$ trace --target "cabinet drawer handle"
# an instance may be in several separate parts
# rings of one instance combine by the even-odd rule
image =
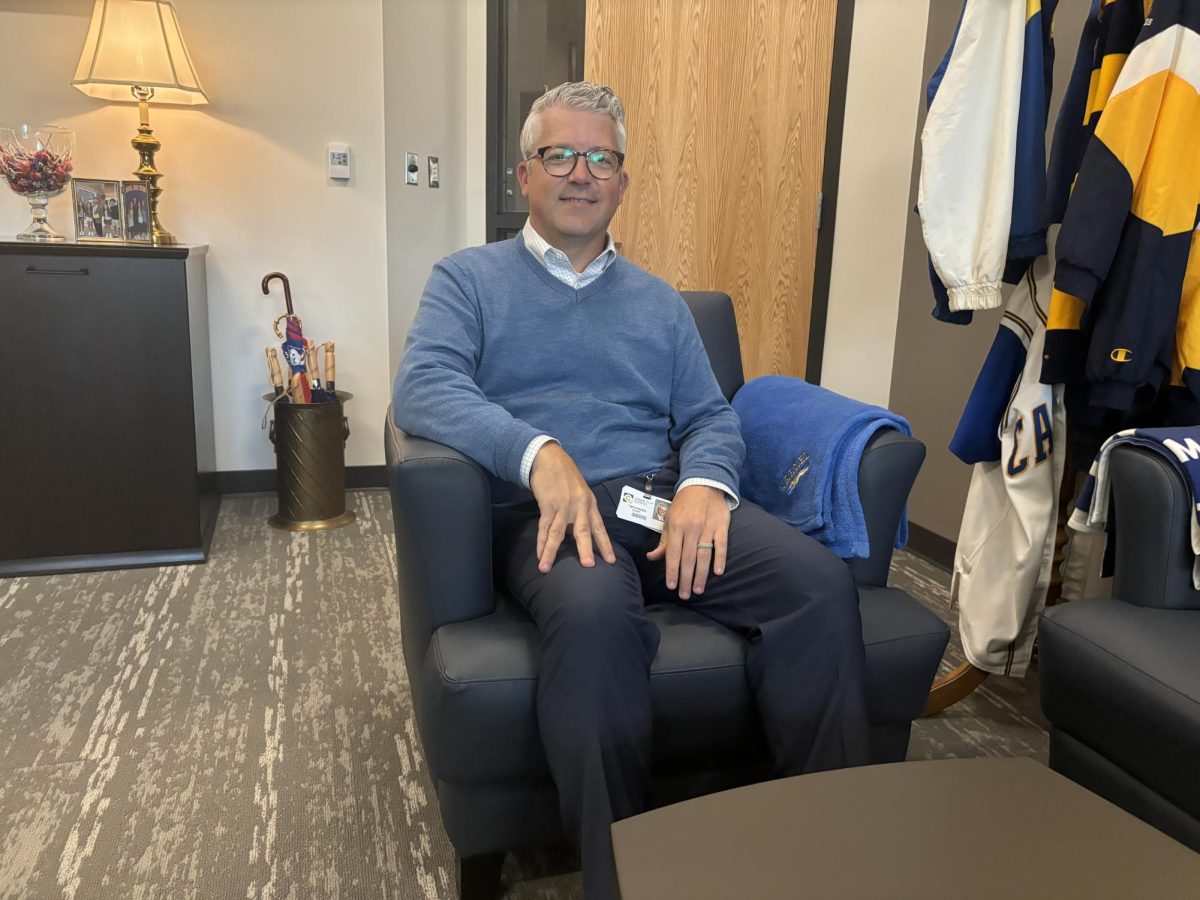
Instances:
[[[27,266],[25,270],[26,274],[37,275],[68,276],[88,276],[90,273],[88,268],[70,269],[43,269],[32,266]]]

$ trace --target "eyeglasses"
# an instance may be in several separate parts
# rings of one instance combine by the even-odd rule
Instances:
[[[547,174],[557,177],[567,177],[574,171],[579,159],[584,159],[587,170],[595,179],[604,180],[612,178],[621,168],[625,157],[623,153],[611,149],[597,148],[582,153],[569,147],[552,145],[539,148],[534,155],[540,159]]]

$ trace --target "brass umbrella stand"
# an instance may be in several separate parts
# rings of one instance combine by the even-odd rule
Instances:
[[[276,319],[274,329],[290,371],[288,386],[285,391],[282,372],[273,346],[267,348],[267,358],[274,392],[263,397],[270,402],[274,414],[269,434],[276,453],[278,484],[278,511],[267,519],[272,527],[295,532],[321,531],[339,528],[355,520],[355,514],[346,508],[345,473],[345,445],[351,431],[344,413],[344,404],[353,394],[335,389],[336,372],[333,342],[324,343],[325,380],[321,382],[316,363],[316,344],[303,338],[302,324],[293,307],[289,281],[283,273],[273,272],[262,278],[262,293],[269,294],[271,280],[282,281],[287,312]],[[279,330],[280,321],[287,322],[283,333]]]

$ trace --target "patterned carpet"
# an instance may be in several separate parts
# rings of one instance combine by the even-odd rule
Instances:
[[[454,898],[453,852],[442,830],[416,733],[400,648],[390,511],[385,491],[362,491],[350,495],[357,522],[322,535],[287,534],[265,527],[273,497],[225,498],[208,565],[0,580],[0,898]],[[910,757],[1047,756],[1045,729],[1037,709],[1035,680],[992,679],[963,703],[915,728]],[[508,856],[504,872],[509,900],[580,898],[577,863],[569,852],[554,849]],[[949,617],[945,572],[909,554],[898,555],[892,581]],[[952,646],[947,666],[961,658]]]

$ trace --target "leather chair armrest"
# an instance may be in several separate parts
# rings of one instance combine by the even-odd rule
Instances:
[[[1192,509],[1190,492],[1175,468],[1158,454],[1146,449],[1130,445],[1114,447],[1111,454],[1110,471],[1115,521],[1115,554],[1113,596],[1128,603],[1150,607],[1181,609],[1200,609],[1200,592],[1193,588],[1193,555],[1190,536]]]
[[[385,423],[385,456],[395,527],[397,568],[405,650],[409,664],[418,666],[432,633],[443,624],[477,618],[495,611],[495,602],[492,583],[490,482],[487,474],[477,463],[455,450],[439,443],[409,435],[395,425],[390,406]]]
[[[888,427],[875,433],[865,448],[859,469],[858,484],[869,536],[871,555],[867,558],[856,558],[847,561],[857,584],[867,586],[886,586],[901,514],[926,454],[923,442]]]

